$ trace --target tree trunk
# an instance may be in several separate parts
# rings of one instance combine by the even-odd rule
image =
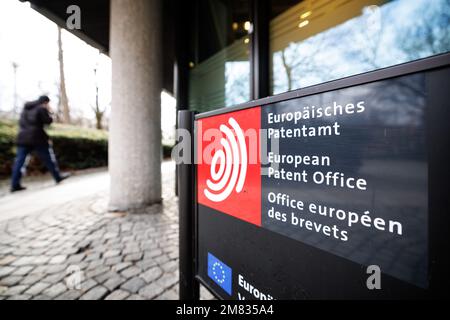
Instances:
[[[96,113],[96,127],[97,129],[102,130],[103,128],[102,124],[103,114],[102,112],[98,112],[100,113]]]
[[[285,69],[287,77],[288,85],[287,91],[291,91],[292,89],[292,69],[288,64],[286,60],[285,54],[285,50],[282,50],[282,60],[283,66]]]
[[[62,28],[58,27],[58,56],[59,60],[60,78],[59,88],[60,94],[60,102],[58,108],[62,117],[62,123],[71,123],[70,114],[70,110],[67,96],[65,79],[64,64],[64,59],[62,41]]]
[[[97,70],[95,67],[94,71],[94,75],[96,91],[96,98],[95,105],[93,109],[95,114],[96,120],[96,128],[101,130],[102,128],[103,130],[102,123],[102,122],[104,111],[100,110],[99,99],[99,89],[97,81]]]

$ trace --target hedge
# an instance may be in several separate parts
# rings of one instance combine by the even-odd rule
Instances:
[[[53,147],[57,157],[59,165],[62,170],[75,170],[106,166],[108,159],[108,137],[106,132],[100,130],[86,129],[65,125],[56,124],[51,126],[48,132],[53,142]],[[17,133],[17,122],[1,120],[0,123],[0,176],[6,177],[10,175],[15,155],[15,141]],[[33,174],[46,171],[38,159],[33,157],[28,166],[28,173]]]
[[[54,124],[47,130],[53,142],[53,147],[58,160],[59,165],[62,170],[75,170],[107,166],[108,162],[108,136],[107,131],[91,129],[87,129],[69,125]],[[0,176],[5,177],[10,175],[15,155],[15,141],[17,133],[17,123],[13,121],[0,120]],[[37,158],[33,157],[28,166],[28,174],[35,174],[45,172],[46,170]],[[170,158],[172,149],[172,146],[163,145],[163,158]]]
[[[0,124],[0,176],[10,175],[11,168],[15,154],[14,146],[14,140],[16,136],[17,130],[16,126],[11,122],[1,121]]]

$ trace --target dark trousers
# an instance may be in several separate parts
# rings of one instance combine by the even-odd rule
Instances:
[[[17,146],[17,152],[15,162],[13,167],[12,178],[11,184],[14,189],[20,186],[20,182],[22,175],[22,168],[25,162],[28,155],[32,152],[36,153],[39,158],[45,165],[55,180],[55,181],[59,182],[61,178],[60,173],[56,159],[53,150],[51,146]]]

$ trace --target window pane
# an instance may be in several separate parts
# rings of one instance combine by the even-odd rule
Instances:
[[[332,80],[398,64],[450,51],[450,0],[398,0],[394,1],[366,0],[317,0],[315,1],[303,1],[291,7],[271,20],[270,31],[272,72],[271,91],[275,94]]]
[[[190,108],[202,112],[226,106],[230,106],[250,100],[250,37],[251,25],[249,21],[249,1],[236,0],[232,1],[220,0],[199,0],[198,5],[198,26],[194,32],[195,45],[190,73]]]

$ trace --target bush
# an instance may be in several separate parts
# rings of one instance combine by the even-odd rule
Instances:
[[[58,124],[54,124],[47,130],[53,143],[53,147],[58,160],[58,164],[62,170],[75,170],[107,166],[108,162],[108,135],[106,131],[91,129],[80,128],[75,126]],[[0,120],[0,177],[6,177],[10,175],[15,155],[15,141],[18,129],[16,121]],[[28,165],[28,174],[32,174],[45,172],[46,170],[40,161],[33,156]],[[163,145],[163,157],[166,159],[171,157],[172,146]]]
[[[54,124],[48,131],[52,141],[54,150],[58,160],[59,165],[62,170],[74,170],[106,166],[108,159],[108,134],[104,131],[91,129],[87,129],[66,125]],[[15,141],[17,133],[17,126],[16,122],[0,120],[0,176],[6,176],[10,175],[15,153]],[[28,173],[43,172],[46,171],[42,164],[33,157],[29,164],[28,169]]]
[[[17,132],[16,126],[13,122],[1,121],[0,124],[0,176],[4,176],[10,174],[15,155],[15,143],[14,143]]]
[[[162,146],[163,150],[163,158],[165,159],[167,159],[171,158],[171,154],[172,152],[173,146],[165,145]]]

